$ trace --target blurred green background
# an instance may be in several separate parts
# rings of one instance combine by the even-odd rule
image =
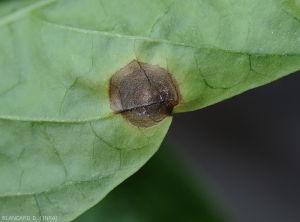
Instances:
[[[96,222],[102,221],[109,222],[155,222],[177,221],[194,222],[232,222],[233,220],[228,220],[229,216],[223,212],[219,207],[216,200],[207,191],[208,189],[195,178],[190,173],[185,167],[176,154],[172,152],[172,148],[168,143],[164,142],[157,153],[135,174],[126,180],[105,197],[101,202],[77,218],[74,222],[85,222],[83,221]]]

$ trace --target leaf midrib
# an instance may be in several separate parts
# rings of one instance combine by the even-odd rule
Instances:
[[[45,20],[35,15],[30,14],[30,17],[38,22],[53,26],[54,27],[64,30],[72,31],[74,32],[88,34],[96,34],[101,36],[105,36],[115,38],[122,38],[137,41],[135,40],[140,40],[157,43],[161,43],[179,46],[182,46],[190,48],[195,48],[200,50],[203,49],[207,49],[224,52],[228,53],[232,53],[251,56],[299,56],[300,54],[296,53],[265,53],[261,52],[249,53],[241,51],[237,51],[220,48],[215,48],[217,47],[206,45],[208,46],[200,46],[191,44],[187,44],[183,42],[169,41],[171,40],[161,39],[154,39],[149,37],[141,36],[128,35],[102,31],[96,30],[86,29],[75,27],[59,24]]]
[[[97,117],[95,117],[83,119],[67,119],[45,118],[38,118],[22,117],[16,116],[0,115],[0,120],[16,121],[31,122],[43,122],[62,123],[83,123],[96,121],[103,120],[108,118],[112,118],[115,114],[112,114],[103,116]]]

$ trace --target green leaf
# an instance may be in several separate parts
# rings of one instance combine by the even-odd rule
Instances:
[[[69,221],[102,199],[108,192],[138,169],[152,156],[159,146],[170,123],[169,118],[157,128],[141,129],[131,126],[120,116],[116,116],[105,119],[76,122],[51,122],[46,120],[34,121],[1,120],[0,125],[1,133],[0,150],[1,181],[0,188],[1,193],[0,200],[0,216],[21,215],[29,215],[33,216],[46,215],[58,216],[59,221]]]
[[[199,109],[233,96],[255,87],[268,83],[299,69],[300,41],[299,6],[293,1],[275,0],[251,0],[188,0],[184,2],[177,0],[127,0],[119,1],[97,0],[82,1],[78,0],[45,0],[41,1],[25,0],[0,1],[0,182],[0,215],[57,215],[60,221],[67,221],[74,218],[103,198],[107,193],[142,166],[157,150],[166,133],[171,122],[171,118],[167,118],[153,128],[139,128],[124,120],[121,114],[114,114],[109,101],[109,83],[112,75],[135,59],[141,62],[157,65],[169,71],[178,84],[182,100],[174,109],[175,113]]]
[[[214,222],[235,221],[226,208],[223,213],[219,205],[214,202],[218,202],[218,198],[213,198],[211,194],[213,190],[206,186],[207,182],[203,182],[207,179],[203,176],[200,182],[192,176],[180,158],[172,152],[174,147],[164,141],[157,153],[135,174],[126,180],[110,193],[98,204],[73,221],[76,222],[86,222],[84,221],[95,222],[101,221],[110,222],[139,222],[141,221],[146,222],[159,221]]]

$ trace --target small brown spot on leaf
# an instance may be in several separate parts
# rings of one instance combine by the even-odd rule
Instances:
[[[178,90],[170,74],[165,70],[157,66],[139,62],[134,60],[112,76],[110,86],[110,96],[111,106],[115,113],[121,113],[126,120],[139,127],[150,127],[156,125],[166,117],[171,115],[174,106],[178,104],[179,100],[179,95]]]

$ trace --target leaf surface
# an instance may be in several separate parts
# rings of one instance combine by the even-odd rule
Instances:
[[[114,114],[109,101],[109,85],[111,76],[133,60],[160,66],[170,72],[178,84],[182,100],[174,109],[175,113],[195,110],[226,99],[250,89],[273,81],[299,69],[300,39],[299,7],[292,1],[276,0],[254,1],[238,0],[187,0],[184,4],[178,0],[129,0],[119,1],[97,0],[82,1],[76,0],[46,0],[42,1],[20,0],[0,2],[0,147],[0,210],[0,215],[57,215],[60,221],[68,221],[74,218],[103,198],[107,193],[142,166],[157,150],[166,133],[171,122],[170,116],[152,128],[139,128],[124,120],[120,114]]]

